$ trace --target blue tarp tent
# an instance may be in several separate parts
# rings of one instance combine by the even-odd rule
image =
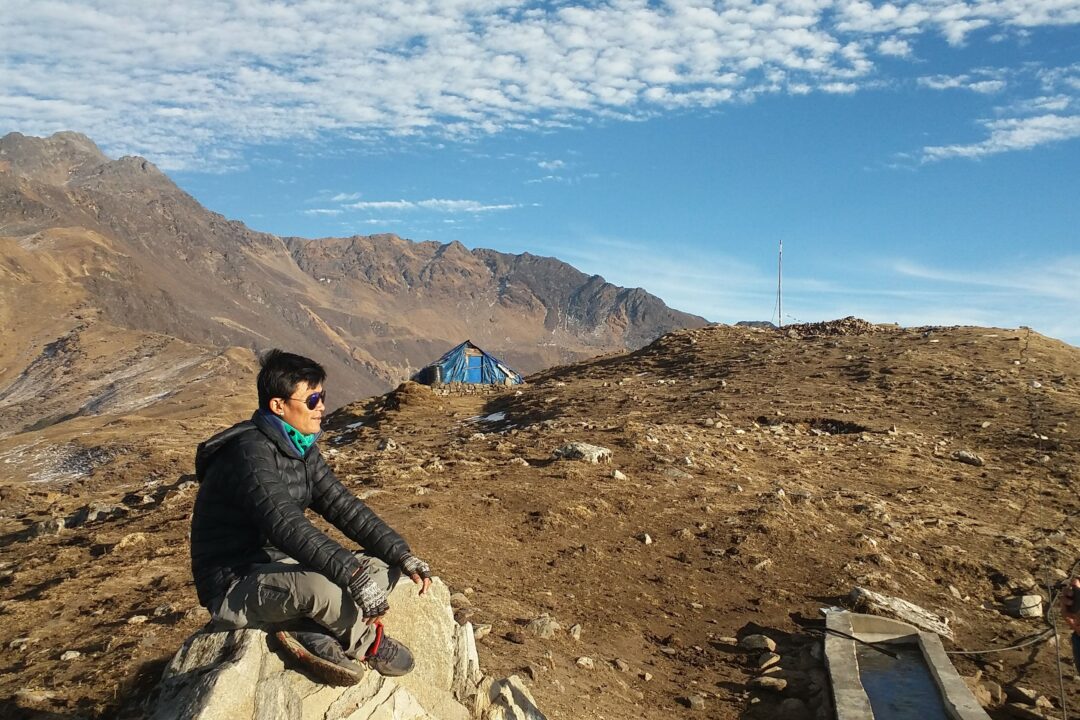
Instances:
[[[499,360],[467,340],[450,350],[438,360],[420,371],[414,378],[419,382],[430,385],[444,383],[501,384],[518,384],[522,382],[522,377]]]

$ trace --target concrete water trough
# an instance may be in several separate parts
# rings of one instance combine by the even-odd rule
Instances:
[[[842,637],[830,631],[825,638],[825,657],[832,685],[837,720],[990,720],[951,663],[938,635],[921,630],[905,622],[872,615],[844,612],[828,612],[826,616],[826,628],[851,637]]]

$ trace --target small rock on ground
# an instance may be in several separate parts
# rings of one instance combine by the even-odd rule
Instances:
[[[705,709],[705,697],[698,693],[693,693],[684,698],[685,703],[690,709],[699,711]]]
[[[747,650],[767,652],[772,652],[776,650],[776,643],[770,638],[764,635],[758,634],[746,635],[739,643],[740,647]]]
[[[555,633],[562,629],[559,623],[548,615],[544,614],[530,621],[526,627],[527,631],[543,639],[549,639],[554,637]]]

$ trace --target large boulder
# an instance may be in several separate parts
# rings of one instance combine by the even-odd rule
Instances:
[[[436,577],[427,595],[419,598],[415,584],[405,580],[390,595],[391,610],[385,619],[386,632],[412,648],[417,662],[413,671],[402,678],[385,678],[371,671],[357,685],[343,688],[324,685],[312,679],[278,649],[275,639],[264,631],[251,629],[223,632],[199,632],[188,639],[170,662],[150,704],[149,718],[158,720],[545,720],[526,686],[515,676],[497,680],[485,677],[480,669],[471,623],[459,625],[454,621],[447,587]]]

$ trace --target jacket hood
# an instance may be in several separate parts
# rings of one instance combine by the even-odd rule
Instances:
[[[274,414],[259,409],[255,412],[250,420],[239,423],[213,436],[199,445],[196,454],[195,464],[197,481],[201,482],[213,456],[234,438],[252,430],[259,430],[270,439],[284,455],[302,460],[316,448],[315,442],[303,456],[286,433],[280,421]],[[322,433],[320,432],[316,438],[316,442]]]
[[[212,457],[232,439],[256,427],[252,421],[246,421],[237,424],[213,436],[209,439],[199,444],[196,453],[195,461],[196,479],[200,483],[203,479],[207,468]]]

